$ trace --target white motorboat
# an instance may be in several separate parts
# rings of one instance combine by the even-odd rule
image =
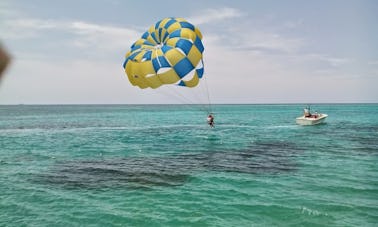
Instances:
[[[315,112],[314,114],[311,114],[310,109],[311,108],[307,107],[305,108],[304,109],[304,115],[296,118],[296,123],[300,125],[316,125],[324,122],[326,118],[329,115]]]
[[[320,113],[321,114],[313,114],[309,116],[306,117],[305,115],[296,118],[296,123],[300,125],[315,125],[320,124],[324,122],[328,115]]]

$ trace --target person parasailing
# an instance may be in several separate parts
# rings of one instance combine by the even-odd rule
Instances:
[[[214,118],[212,114],[210,113],[207,118],[207,121],[210,127],[214,127]]]

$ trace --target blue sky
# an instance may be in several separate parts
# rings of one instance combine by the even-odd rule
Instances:
[[[165,17],[182,17],[199,27],[203,35],[205,69],[204,82],[200,84],[208,89],[184,91],[183,95],[194,96],[209,92],[211,103],[291,103],[378,102],[378,2],[374,0],[282,1],[217,1],[213,0],[201,1],[125,1],[117,0],[101,1],[77,0],[55,1],[36,1],[2,0],[0,4],[0,41],[14,58],[0,85],[0,104],[109,104],[182,103],[175,93],[171,93],[170,88],[142,90],[130,84],[122,67],[124,56],[133,42],[137,40],[152,24]]]

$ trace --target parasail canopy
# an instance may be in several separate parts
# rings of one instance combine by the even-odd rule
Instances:
[[[202,35],[199,29],[182,18],[173,18],[171,17],[160,20],[156,24],[151,26],[131,47],[127,53],[123,66],[131,84],[143,88],[157,88],[163,85],[170,84],[174,84],[187,87],[194,87],[198,84],[204,73],[203,56],[204,47],[202,43]]]

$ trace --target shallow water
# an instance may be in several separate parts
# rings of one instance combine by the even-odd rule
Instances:
[[[295,124],[295,117],[301,115],[303,105],[213,105],[216,125],[213,129],[206,125],[206,115],[198,106],[172,105],[134,105],[14,106],[0,106],[0,226],[68,226],[89,225],[98,226],[111,225],[134,226],[273,226],[375,226],[378,221],[378,165],[378,104],[318,104],[315,108],[329,115],[325,124],[314,126],[300,126]]]

